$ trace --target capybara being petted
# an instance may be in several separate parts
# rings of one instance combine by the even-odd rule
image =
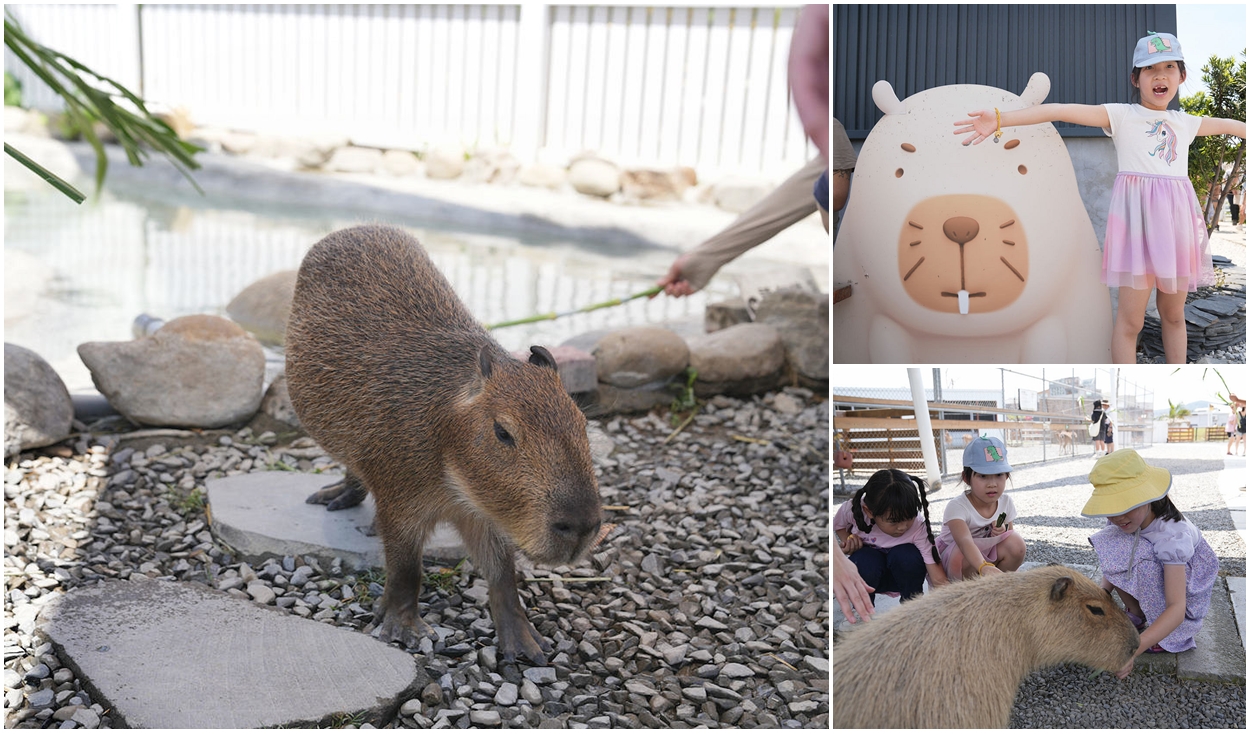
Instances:
[[[1006,727],[1020,682],[1031,671],[1066,663],[1078,663],[1115,673],[1136,654],[1139,638],[1133,624],[1103,588],[1079,572],[1054,564],[1024,572],[999,574],[946,585],[850,629],[832,648],[832,724],[835,729],[880,728],[979,728]]]
[[[518,548],[538,563],[571,564],[598,540],[602,513],[583,415],[563,389],[550,352],[533,346],[527,362],[517,360],[486,334],[415,239],[397,228],[369,225],[333,232],[310,249],[299,270],[286,338],[286,371],[291,401],[306,431],[347,469],[338,506],[351,506],[369,491],[376,504],[375,524],[382,540],[387,574],[384,595],[374,608],[379,638],[412,646],[431,631],[418,614],[423,542],[438,521],[451,521],[459,531],[472,558],[489,583],[489,603],[502,657],[510,662],[520,653],[541,666],[550,648],[526,617],[516,589],[514,554]],[[316,501],[335,501],[321,493]]]

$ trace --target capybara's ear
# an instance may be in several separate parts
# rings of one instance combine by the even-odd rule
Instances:
[[[490,356],[488,351],[484,346],[480,351],[478,357],[479,368],[482,379],[490,379],[492,372],[492,365]]]
[[[553,356],[547,349],[541,346],[534,345],[530,347],[531,353],[528,359],[528,363],[542,367],[546,367],[553,370],[557,370],[556,362]]]
[[[1059,601],[1063,599],[1069,587],[1072,583],[1072,579],[1068,577],[1061,577],[1053,583],[1050,593],[1050,599],[1053,601]]]

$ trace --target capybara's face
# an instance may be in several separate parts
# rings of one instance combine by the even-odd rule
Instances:
[[[1046,664],[1077,662],[1114,672],[1123,667],[1132,657],[1140,642],[1139,635],[1123,610],[1116,605],[1108,592],[1082,574],[1062,567],[1048,567],[1027,572],[1031,574],[1045,573],[1053,576],[1044,600],[1037,600],[1049,608],[1048,624],[1036,628],[1035,633],[1045,641],[1038,648],[1046,651],[1048,659],[1042,662]]]
[[[468,431],[466,451],[449,460],[449,466],[470,503],[489,517],[533,561],[557,565],[575,561],[597,542],[601,520],[600,500],[586,430],[586,419],[563,389],[555,368],[511,361],[494,363],[475,393],[461,403],[461,425]]]

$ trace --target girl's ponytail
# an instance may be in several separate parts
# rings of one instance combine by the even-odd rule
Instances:
[[[936,549],[936,542],[931,528],[929,512],[929,504],[927,498],[925,481],[913,475],[908,475],[910,479],[914,482],[920,494],[928,540],[931,544],[932,556],[935,563],[940,564],[941,562]]]
[[[873,524],[868,522],[864,519],[861,504],[861,500],[868,487],[866,485],[858,490],[852,497],[852,512],[857,528],[862,532],[867,533],[871,531]]]

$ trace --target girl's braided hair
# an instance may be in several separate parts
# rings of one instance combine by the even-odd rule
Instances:
[[[861,500],[874,516],[883,518],[892,523],[913,518],[922,510],[928,538],[932,547],[933,563],[940,563],[935,546],[935,541],[930,522],[926,482],[918,477],[906,473],[898,469],[882,469],[873,474],[865,485],[853,497],[851,507],[856,526],[864,533],[870,532],[873,525],[864,519],[861,504]]]

